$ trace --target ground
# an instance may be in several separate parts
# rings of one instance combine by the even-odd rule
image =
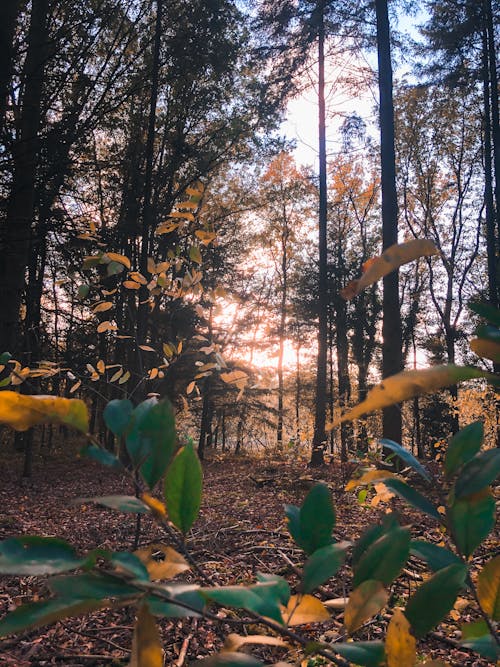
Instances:
[[[304,461],[284,461],[216,455],[204,464],[204,499],[201,514],[189,537],[188,545],[195,558],[216,583],[248,583],[254,581],[256,571],[277,573],[287,578],[293,586],[298,581],[294,569],[303,563],[303,554],[290,540],[283,518],[283,503],[300,504],[314,478],[326,481],[333,492],[338,515],[335,535],[339,540],[356,538],[368,524],[379,519],[388,508],[386,502],[374,508],[359,503],[355,492],[345,492],[344,487],[352,472],[333,463],[317,471],[308,470]],[[74,499],[103,495],[132,493],[129,482],[122,476],[67,451],[63,454],[55,452],[36,460],[34,475],[29,484],[19,484],[21,461],[5,445],[0,463],[0,539],[23,534],[37,534],[63,537],[83,553],[98,546],[115,550],[131,550],[134,538],[136,518]],[[0,665],[16,667],[63,665],[68,667],[119,666],[128,664],[135,610],[127,609],[100,612],[64,621],[0,641]],[[219,610],[220,622],[194,619],[161,621],[161,632],[165,653],[165,665],[181,667],[214,652],[230,632],[242,632],[231,610]],[[465,596],[459,604],[461,611],[452,612],[426,642],[419,645],[419,654],[430,659],[446,659],[452,666],[485,667],[490,663],[456,646],[460,623],[477,619],[473,606]],[[0,592],[0,616],[22,603],[42,598],[47,594],[44,579],[32,577],[3,577]],[[409,510],[396,499],[389,503],[401,513],[402,522],[412,525],[412,535],[439,541],[441,535],[432,522]],[[342,610],[336,610],[328,623],[296,628],[304,634],[334,643],[342,634]],[[272,647],[253,651],[270,664],[281,660],[306,667],[326,663],[307,661],[297,648],[292,646],[287,649]],[[414,560],[392,588],[392,600],[395,605],[419,584],[424,568]],[[350,579],[346,568],[320,589],[319,596],[324,600],[348,595]],[[377,639],[383,637],[387,620],[382,614],[356,634],[357,639]],[[141,545],[163,540],[154,522],[146,517],[142,524]],[[488,559],[498,546],[498,533],[494,533],[475,560],[476,565]],[[187,579],[195,581],[194,576],[188,573]]]

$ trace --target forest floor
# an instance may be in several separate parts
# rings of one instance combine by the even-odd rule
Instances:
[[[254,582],[257,571],[279,574],[287,578],[293,587],[297,582],[294,566],[301,567],[304,554],[290,540],[284,521],[283,503],[300,504],[311,484],[311,475],[328,483],[334,495],[338,516],[335,536],[339,539],[356,538],[367,525],[377,521],[390,507],[399,511],[403,522],[412,526],[412,536],[439,542],[443,536],[433,522],[410,510],[396,499],[373,507],[359,504],[356,493],[343,491],[349,474],[333,464],[316,471],[308,471],[304,462],[215,456],[204,464],[204,499],[200,516],[189,536],[188,545],[197,561],[217,584]],[[78,497],[133,493],[129,481],[91,461],[54,455],[36,461],[34,476],[28,485],[19,485],[21,459],[3,449],[0,465],[0,539],[23,534],[38,534],[65,538],[82,553],[96,547],[131,551],[135,529],[135,516],[123,514],[88,503],[74,503]],[[69,667],[122,666],[129,662],[135,610],[126,608],[115,611],[97,612],[84,617],[69,619],[0,641],[0,665],[11,667],[62,665]],[[235,616],[229,610],[219,610],[220,622],[198,619],[162,620],[160,624],[165,656],[165,665],[181,667],[216,651],[229,633],[242,631],[229,620]],[[472,600],[464,596],[434,633],[418,646],[419,654],[429,659],[443,659],[453,666],[484,667],[490,663],[457,646],[460,624],[478,619]],[[46,597],[47,591],[44,577],[1,578],[0,593],[0,617],[20,604]],[[251,651],[270,664],[281,660],[306,667],[329,664],[321,660],[306,660],[297,648],[266,647]],[[342,610],[333,611],[330,622],[297,627],[298,632],[333,643],[342,638]],[[420,563],[412,559],[404,573],[392,588],[392,604],[401,604],[422,579]],[[350,578],[342,569],[318,594],[323,600],[348,596]],[[382,639],[388,618],[381,615],[357,632],[356,639]],[[147,515],[142,525],[141,546],[162,540],[155,524]],[[492,534],[474,561],[476,565],[489,558],[500,542],[498,532]],[[194,576],[188,573],[180,577],[195,582]],[[256,480],[268,480],[258,487]]]

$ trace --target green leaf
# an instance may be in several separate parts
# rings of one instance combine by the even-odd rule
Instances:
[[[54,600],[40,601],[20,606],[0,620],[0,637],[4,637],[30,628],[34,628],[49,624],[58,620],[72,616],[76,616],[84,614],[94,610],[101,609],[105,606],[101,600],[52,599]]]
[[[446,475],[448,478],[457,472],[459,468],[475,456],[480,449],[484,438],[484,427],[482,422],[475,422],[462,429],[454,435],[449,444],[447,450],[444,464]]]
[[[415,556],[425,561],[433,572],[435,572],[448,566],[454,564],[461,564],[460,558],[447,549],[421,540],[413,540],[410,544],[410,553]]]
[[[150,489],[153,489],[163,476],[174,455],[177,445],[177,439],[175,427],[175,418],[172,406],[168,400],[164,399],[149,409],[139,422],[140,437],[145,445],[144,451],[146,455],[145,461],[140,468],[140,472]]]
[[[90,291],[90,286],[87,284],[83,284],[78,287],[78,297],[83,300],[87,297]]]
[[[101,463],[116,470],[123,470],[123,465],[120,460],[107,450],[93,444],[89,444],[81,450],[81,454]]]
[[[132,417],[133,410],[133,405],[129,399],[116,399],[109,402],[104,409],[103,416],[107,428],[115,435],[120,438],[124,435],[129,427]]]
[[[140,559],[132,553],[128,552],[117,552],[112,554],[111,558],[111,562],[120,569],[124,569],[136,579],[143,581],[149,581],[149,575],[147,569]]]
[[[479,338],[483,339],[497,343],[500,342],[500,330],[497,326],[485,325],[481,325],[476,328],[475,335]]]
[[[144,462],[145,458],[150,454],[149,444],[143,437],[141,432],[140,425],[142,420],[154,406],[158,403],[157,399],[153,397],[144,401],[137,405],[133,411],[130,423],[130,427],[127,432],[125,441],[127,450],[131,459],[133,465],[137,467]]]
[[[101,505],[113,509],[129,513],[142,514],[146,514],[150,512],[148,506],[139,499],[133,496],[117,495],[113,496],[91,497],[85,498],[81,498],[74,502],[83,503],[87,503],[89,502]]]
[[[488,633],[482,636],[469,639],[460,642],[460,645],[476,652],[483,657],[495,662],[500,658],[500,650],[495,640],[492,635]]]
[[[500,310],[497,308],[489,304],[483,303],[472,302],[468,304],[469,309],[470,309],[481,317],[485,319],[495,326],[500,327]]]
[[[487,536],[495,525],[495,501],[488,488],[479,493],[462,499],[456,500],[448,511],[448,515],[453,535],[460,551],[468,558]]]
[[[409,556],[410,536],[410,530],[398,526],[389,531],[372,543],[360,559],[355,568],[353,583],[353,587],[357,588],[363,582],[369,580],[375,580],[389,585],[399,574],[407,561]]]
[[[331,649],[351,662],[366,667],[375,667],[383,662],[385,658],[384,644],[380,641],[360,641],[349,643],[335,643],[331,645]]]
[[[261,583],[247,587],[241,586],[229,586],[210,589],[200,589],[200,593],[207,599],[215,602],[221,605],[245,609],[270,618],[281,624],[283,623],[280,607],[281,595],[279,588],[272,582],[270,583]]]
[[[202,468],[197,455],[194,450],[192,442],[190,442],[178,452],[168,469],[165,479],[164,495],[169,518],[179,530],[186,534],[192,526],[198,515],[201,504],[203,480]]]
[[[305,593],[310,593],[334,575],[338,570],[344,561],[345,557],[345,551],[348,545],[336,544],[330,544],[315,551],[309,558],[305,564],[302,576],[301,591]]]
[[[171,598],[172,602],[151,596],[146,599],[152,614],[159,617],[181,618],[188,617],[197,617],[202,615],[205,605],[205,600],[199,591],[199,587],[195,585],[183,584],[172,584],[168,586],[162,585],[162,592],[167,594]],[[175,601],[188,606],[191,609],[175,604]]]
[[[468,570],[464,564],[454,564],[440,570],[420,586],[408,602],[404,613],[412,626],[413,632],[417,638],[421,638],[441,621],[452,608],[461,589],[464,588]]]
[[[284,508],[288,521],[288,527],[294,540],[306,553],[310,555],[320,548],[332,542],[332,533],[336,519],[334,507],[331,494],[326,484],[319,483],[309,491],[300,510],[294,506],[289,505]]]
[[[203,263],[202,262],[202,258],[201,253],[199,247],[195,246],[191,246],[189,250],[189,256],[191,260],[199,264]]]
[[[270,589],[260,589],[260,596],[270,594],[273,598],[277,598],[283,605],[287,605],[291,595],[290,587],[287,580],[277,575],[258,572],[256,574],[256,580],[260,583],[274,584]]]
[[[263,663],[252,656],[247,654],[235,652],[226,652],[217,654],[201,660],[198,660],[192,663],[193,667],[264,667],[264,663]]]
[[[407,450],[395,442],[384,438],[379,440],[380,444],[385,448],[395,452],[399,458],[421,475],[427,482],[431,481],[429,474],[425,467]]]
[[[384,485],[399,496],[407,501],[413,507],[420,510],[438,521],[442,523],[442,517],[431,502],[421,494],[399,479],[389,478],[384,480],[383,481]]]
[[[351,558],[353,568],[355,568],[360,559],[371,545],[382,536],[394,528],[399,527],[399,524],[395,513],[388,513],[383,519],[382,524],[368,527],[360,537],[356,543],[352,551]]]
[[[3,365],[7,364],[10,359],[12,358],[12,356],[10,352],[4,351],[6,352],[1,353],[0,356],[0,364]]]
[[[5,574],[32,575],[48,575],[71,570],[79,567],[86,561],[77,556],[75,550],[67,543],[61,539],[35,536],[24,536],[17,538],[10,538],[0,542],[0,573]]]
[[[123,272],[125,267],[120,263],[118,262],[113,261],[108,264],[106,268],[107,276],[113,276]]]
[[[500,449],[491,449],[476,456],[465,465],[455,483],[455,497],[460,498],[477,493],[490,485],[497,477],[500,473]]]
[[[118,578],[103,574],[91,573],[84,573],[84,574],[73,576],[64,576],[52,578],[49,582],[49,587],[51,591],[66,599],[75,598],[81,600],[89,599],[98,600],[126,597],[135,597],[141,593],[141,591]]]

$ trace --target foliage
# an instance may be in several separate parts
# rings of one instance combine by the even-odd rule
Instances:
[[[334,538],[335,510],[330,490],[324,483],[313,486],[300,506],[285,507],[290,536],[305,553],[304,565],[293,586],[281,576],[258,574],[255,584],[215,587],[187,551],[182,538],[194,524],[201,504],[201,467],[190,442],[177,448],[170,404],[149,399],[133,409],[128,401],[111,401],[105,415],[107,425],[124,443],[130,462],[127,473],[151,489],[163,479],[163,496],[161,500],[138,488],[137,497],[115,496],[86,499],[123,512],[149,513],[167,531],[176,548],[159,543],[131,553],[96,549],[80,557],[64,540],[34,536],[10,538],[0,543],[0,572],[8,574],[52,575],[47,582],[52,597],[22,605],[0,620],[0,635],[4,636],[98,609],[135,605],[137,611],[130,665],[147,666],[161,664],[161,644],[154,617],[213,616],[213,604],[236,608],[239,615],[271,630],[273,635],[228,636],[222,652],[205,661],[207,665],[263,664],[237,651],[248,644],[281,645],[300,642],[310,653],[324,656],[340,666],[352,661],[369,667],[381,664],[413,666],[417,660],[415,638],[423,637],[439,623],[452,608],[461,591],[468,588],[476,598],[485,623],[476,634],[464,632],[464,646],[486,657],[500,657],[500,652],[492,632],[499,615],[500,585],[500,559],[492,557],[481,570],[476,582],[471,576],[470,558],[493,527],[495,512],[490,486],[500,471],[500,451],[483,449],[483,425],[474,422],[451,438],[439,479],[399,444],[381,441],[418,473],[427,490],[417,490],[411,481],[384,470],[364,474],[365,483],[378,478],[410,505],[441,523],[447,547],[411,538],[410,529],[400,525],[396,515],[388,515],[382,524],[368,527],[357,541],[338,541]],[[318,589],[340,569],[347,557],[352,571],[352,586],[344,616],[346,636],[354,635],[352,643],[326,644],[320,641],[308,646],[309,640],[289,628],[329,620],[329,613],[318,595]],[[388,589],[406,565],[410,555],[425,561],[433,574],[412,594],[403,610],[390,606]],[[385,608],[390,617],[385,644],[379,641],[356,641],[355,632]],[[83,451],[112,468],[117,463],[94,442]],[[162,583],[192,568],[203,584]]]

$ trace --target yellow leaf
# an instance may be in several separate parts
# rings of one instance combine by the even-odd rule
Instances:
[[[153,258],[149,257],[148,256],[147,263],[147,271],[152,274],[156,273],[156,264]]]
[[[341,296],[345,299],[352,299],[366,287],[376,282],[381,278],[403,265],[421,257],[439,254],[438,250],[432,241],[425,239],[416,239],[400,244],[395,244],[386,249],[381,256],[368,260],[364,267],[363,275],[357,280],[351,282],[341,292]]]
[[[376,507],[381,502],[387,502],[396,496],[390,490],[381,482],[374,485],[374,487],[376,494],[370,502],[371,507]]]
[[[416,640],[410,633],[410,624],[400,609],[395,609],[387,630],[385,643],[385,647],[387,667],[414,667],[416,659]]]
[[[486,613],[495,621],[500,621],[500,556],[497,556],[486,564],[479,574],[477,584],[477,592],[481,606]]]
[[[156,265],[156,273],[163,273],[168,270],[169,267],[170,269],[170,262],[164,261],[165,262],[160,262],[160,263]]]
[[[236,370],[228,373],[221,373],[220,377],[225,383],[230,384],[235,384],[239,387],[242,382],[248,382],[248,375],[242,371]]]
[[[242,636],[234,633],[230,633],[225,640],[222,652],[234,652],[239,650],[243,645],[252,644],[276,646],[287,646],[287,644],[281,639],[277,637],[265,635],[256,635]]]
[[[388,471],[382,470],[369,470],[363,474],[360,478],[356,479],[351,479],[346,486],[345,489],[347,491],[353,490],[359,486],[366,485],[372,483],[373,481],[385,479],[390,477],[397,478],[397,475]]]
[[[148,345],[140,345],[138,346],[141,350],[151,352],[155,352],[156,350],[152,347]]]
[[[163,234],[170,233],[179,227],[179,224],[171,221],[167,221],[162,223],[157,227],[155,234]]]
[[[126,289],[137,290],[139,290],[141,285],[139,283],[132,280],[124,280],[122,284]]]
[[[163,343],[163,351],[165,355],[167,358],[173,356],[173,355],[175,351],[168,343]]]
[[[79,399],[71,399],[49,396],[32,396],[20,394],[12,391],[1,391],[0,396],[0,423],[5,423],[15,430],[22,431],[39,424],[52,423],[60,423],[72,426],[77,429],[84,432],[88,432],[88,414],[86,404]]]
[[[170,579],[174,577],[178,574],[190,569],[190,567],[182,555],[175,551],[172,547],[161,544],[153,544],[145,548],[137,550],[134,553],[145,565],[152,580],[166,579]]]
[[[81,380],[78,380],[70,389],[70,394],[72,394],[80,387],[82,383]]]
[[[108,296],[108,295],[112,295],[117,292],[117,288],[115,288],[111,290],[107,290],[103,289],[102,291],[102,294]]]
[[[150,508],[155,515],[162,519],[166,518],[167,514],[166,505],[159,500],[146,493],[141,494],[141,500]]]
[[[183,347],[183,343],[182,340],[178,342],[177,349],[177,354],[180,355],[182,351]]]
[[[480,339],[474,339],[470,341],[470,346],[473,352],[480,357],[490,359],[496,363],[500,363],[500,343],[490,340],[484,339],[478,338]]]
[[[208,246],[216,237],[217,236],[215,232],[206,231],[202,230],[196,230],[195,235],[200,241],[203,245]]]
[[[147,280],[141,273],[137,272],[131,272],[129,275],[132,280],[139,283],[143,285],[146,285],[148,281]]]
[[[495,377],[488,373],[477,368],[457,366],[449,363],[449,365],[437,366],[420,370],[405,371],[384,379],[381,383],[369,391],[365,400],[354,407],[327,427],[330,430],[346,421],[351,421],[365,414],[423,394],[434,392],[442,388],[464,380],[482,377]]]
[[[99,303],[93,307],[93,312],[96,313],[100,312],[104,312],[112,308],[114,303],[110,302],[102,302],[100,303]]]
[[[131,374],[130,375],[130,371],[126,371],[123,375],[118,381],[118,384],[122,385],[123,384],[127,382],[130,378]]]
[[[159,374],[159,370],[156,366],[155,368],[152,368],[149,372],[148,379],[151,380],[155,379],[158,375]]]
[[[131,265],[129,258],[123,255],[116,253],[111,252],[107,252],[103,257],[103,258],[107,258],[111,261],[113,261],[123,265],[124,266],[128,269],[130,269]]]
[[[283,618],[285,623],[292,626],[296,625],[326,621],[330,619],[330,615],[327,609],[319,599],[311,595],[308,594],[304,595],[292,595],[286,607],[282,611]]]
[[[189,212],[174,211],[169,214],[170,219],[171,218],[179,218],[193,222],[195,218],[193,214]]]
[[[188,208],[192,210],[195,210],[198,206],[198,204],[194,202],[190,201],[184,201],[178,204],[177,203],[177,208]]]
[[[123,368],[120,368],[114,373],[110,379],[110,382],[114,382],[120,378],[123,374]]]
[[[139,610],[133,636],[131,660],[128,667],[163,667],[163,652],[159,634],[155,620],[149,611],[147,604],[143,604]]]
[[[345,609],[348,600],[344,597],[340,598],[336,598],[324,601],[324,605],[329,609],[336,610],[341,610]]]
[[[105,364],[103,360],[99,360],[96,365],[97,371],[101,374],[103,374],[105,371]]]
[[[347,630],[351,634],[363,625],[363,623],[371,618],[386,605],[389,597],[383,586],[379,581],[371,580],[367,580],[358,586],[351,594],[345,610],[344,620]]]
[[[187,395],[191,394],[194,389],[196,385],[196,382],[193,381],[189,383],[186,389],[186,393]]]
[[[103,321],[98,325],[97,330],[98,333],[102,333],[108,331],[115,331],[117,330],[117,326],[113,324],[109,321]]]

